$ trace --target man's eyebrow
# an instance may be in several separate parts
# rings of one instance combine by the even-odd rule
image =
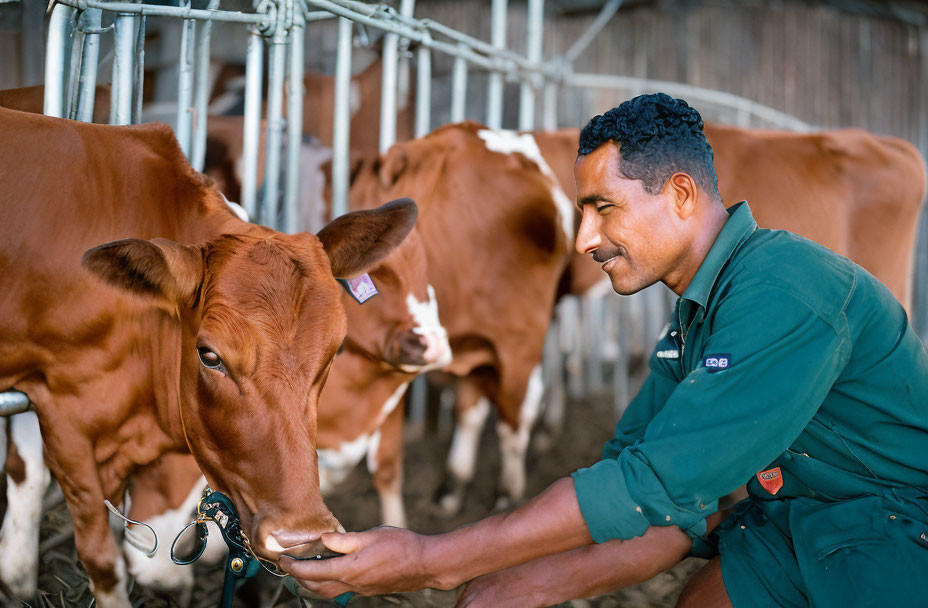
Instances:
[[[579,200],[577,204],[577,207],[582,210],[585,205],[592,204],[594,205],[599,202],[603,202],[615,204],[613,200],[607,196],[602,194],[595,193],[586,196]]]

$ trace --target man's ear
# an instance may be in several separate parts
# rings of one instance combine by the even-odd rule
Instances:
[[[136,294],[157,297],[174,303],[192,305],[204,273],[203,247],[182,245],[165,239],[146,240],[131,238],[103,244],[89,250],[83,255],[82,266],[109,284]]]
[[[687,173],[678,172],[672,175],[667,181],[665,187],[673,198],[674,208],[676,212],[681,219],[686,219],[691,216],[695,210],[698,197],[698,187],[694,179]]]
[[[333,275],[338,278],[352,278],[360,275],[372,268],[398,246],[413,228],[417,217],[417,206],[411,199],[399,199],[385,204],[376,209],[353,212],[338,217],[321,230],[318,235],[330,260]]]

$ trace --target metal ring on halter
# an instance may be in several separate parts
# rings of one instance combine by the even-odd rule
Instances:
[[[125,537],[132,546],[145,553],[148,558],[153,558],[159,547],[159,537],[153,528],[147,523],[131,519],[124,515],[107,499],[103,501],[109,511],[124,521],[124,533]],[[154,546],[150,551],[143,542],[127,525],[131,524],[144,526],[150,530],[154,538]]]
[[[198,560],[206,549],[208,533],[205,523],[195,520],[187,524],[174,539],[171,546],[170,556],[174,564],[183,565],[188,565]],[[176,545],[178,541],[191,526],[197,526],[197,539],[199,542],[199,548],[194,550],[190,557],[186,558],[177,558],[175,551]]]

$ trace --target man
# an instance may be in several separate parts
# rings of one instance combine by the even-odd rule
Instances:
[[[789,232],[758,229],[745,202],[726,210],[719,197],[712,157],[699,114],[682,101],[658,94],[640,96],[594,119],[583,130],[575,170],[582,217],[576,248],[600,261],[618,294],[632,294],[660,280],[680,296],[668,330],[655,348],[649,377],[627,410],[597,464],[558,481],[524,506],[442,535],[426,536],[390,528],[322,537],[328,548],[351,555],[321,563],[284,561],[284,566],[309,589],[330,596],[348,591],[370,594],[434,587],[448,589],[476,578],[464,591],[459,606],[536,606],[605,592],[645,579],[677,562],[691,550],[713,558],[684,591],[680,606],[924,606],[923,578],[928,569],[928,355],[908,323],[901,305],[868,273],[845,258]],[[718,528],[717,500],[745,483],[750,494]]]

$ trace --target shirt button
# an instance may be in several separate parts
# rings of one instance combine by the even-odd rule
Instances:
[[[745,525],[741,525],[740,527],[742,530],[746,530],[746,526]]]
[[[889,517],[890,520],[895,520],[897,518],[896,515],[892,514],[890,514]]]
[[[702,510],[706,509],[706,505],[702,503],[700,503],[699,506],[700,509]]]

